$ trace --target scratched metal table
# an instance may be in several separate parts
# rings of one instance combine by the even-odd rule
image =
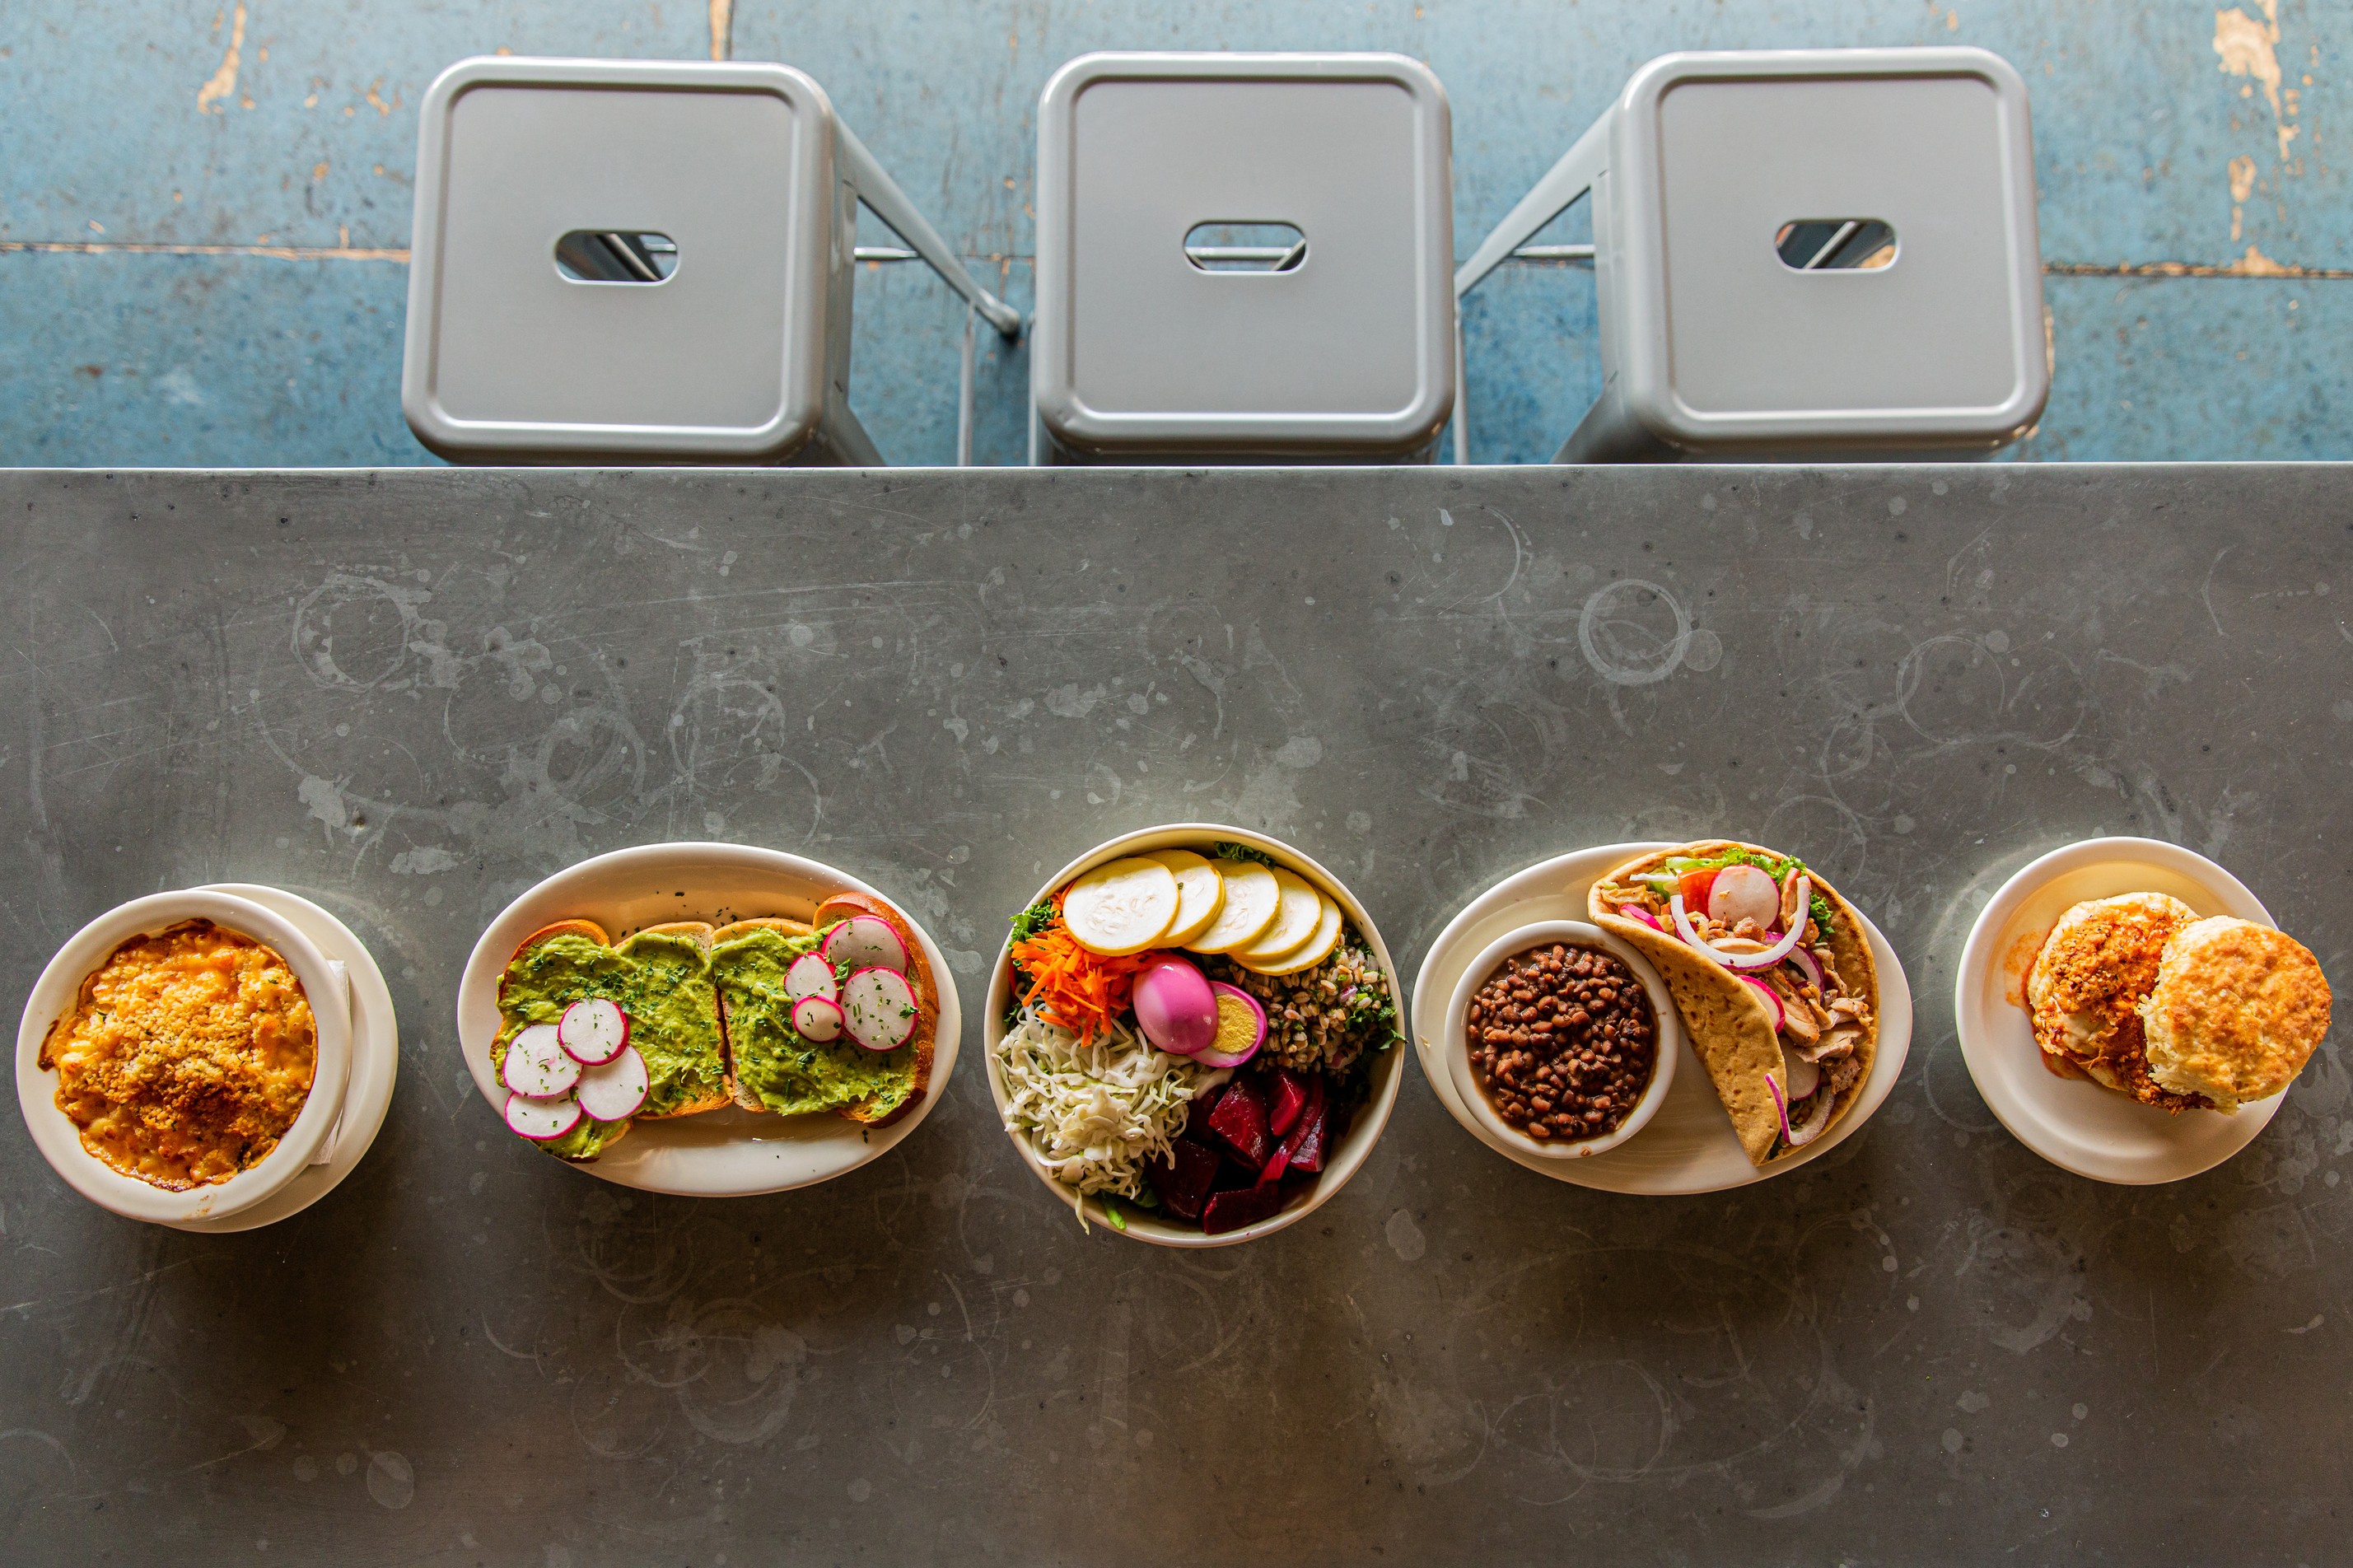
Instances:
[[[245,1237],[200,1237],[116,1220],[69,1194],[9,1116],[0,1142],[0,1505],[10,1560],[459,1563],[1630,1562],[2316,1562],[2342,1554],[2353,1279],[2347,1070],[2332,1044],[2238,1161],[2177,1187],[2106,1188],[2050,1168],[1999,1129],[1960,1065],[1947,997],[1968,920],[2002,877],[2043,848],[2103,831],[2172,837],[2224,858],[2342,980],[2353,915],[2347,853],[2353,471],[2334,468],[1972,468],[1825,470],[0,475],[7,672],[0,690],[0,818],[12,1008],[59,939],[121,899],[216,879],[270,881],[320,900],[370,942],[402,1013],[402,1082],[375,1149],[346,1185],[299,1219]],[[1805,1172],[1728,1196],[1628,1200],[1547,1182],[1490,1154],[1447,1118],[1416,1068],[1373,1160],[1314,1222],[1249,1247],[1192,1258],[1080,1230],[1018,1165],[990,1112],[977,1001],[1007,915],[1053,864],[1122,828],[1201,816],[1265,826],[1327,861],[1366,899],[1409,978],[1442,922],[1491,880],[1567,847],[1735,828],[1824,864],[1905,954],[1920,1022],[1901,1087],[1863,1134]],[[908,900],[944,943],[966,1005],[965,1065],[919,1137],[829,1186],[750,1201],[648,1199],[559,1166],[506,1135],[466,1079],[451,1026],[455,982],[475,933],[517,889],[589,852],[672,837],[735,838],[816,854]]]

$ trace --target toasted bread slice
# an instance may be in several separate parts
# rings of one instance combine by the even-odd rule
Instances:
[[[937,1012],[936,991],[924,954],[904,918],[886,903],[860,894],[830,898],[818,911],[817,930],[861,913],[889,923],[910,954],[907,977],[917,1002],[916,1026],[900,1049],[879,1057],[845,1039],[823,1043],[807,1041],[794,1031],[782,1008],[783,969],[796,957],[815,948],[813,927],[781,918],[741,921],[714,935],[714,965],[735,1101],[745,1108],[791,1116],[829,1110],[865,1126],[889,1126],[923,1100],[931,1079]],[[769,932],[785,942],[759,940]]]
[[[649,927],[616,942],[599,923],[575,918],[538,929],[520,942],[501,976],[499,997],[502,1020],[500,1037],[493,1046],[494,1066],[502,1057],[505,1045],[527,1022],[554,1020],[525,1016],[531,1004],[516,994],[517,981],[539,952],[565,937],[607,951],[618,961],[661,963],[660,949],[682,938],[701,954],[700,963],[681,967],[673,981],[701,994],[691,997],[684,1038],[672,1038],[672,1030],[635,1042],[647,1056],[653,1089],[648,1107],[661,1101],[662,1109],[642,1109],[628,1121],[596,1124],[607,1131],[597,1141],[596,1153],[617,1142],[634,1120],[671,1118],[712,1110],[728,1103],[724,1054],[720,1037],[716,992],[707,969],[712,930],[706,921],[672,922]],[[582,974],[571,988],[580,994],[602,994],[619,984],[600,984]]]
[[[895,1103],[887,1103],[879,1097],[838,1110],[844,1118],[873,1127],[887,1126],[906,1115],[922,1102],[927,1093],[934,1060],[938,1016],[938,991],[923,948],[905,917],[885,900],[860,893],[846,891],[830,896],[817,910],[813,922],[818,931],[858,914],[879,918],[891,926],[910,956],[906,974],[915,996],[917,1011],[914,1030],[902,1050],[910,1053],[912,1085],[908,1093]]]
[[[662,1110],[641,1110],[637,1116],[642,1120],[661,1120],[696,1114],[723,1107],[730,1102],[725,1057],[715,986],[709,974],[708,963],[713,942],[713,929],[707,921],[678,921],[648,926],[616,944],[616,952],[628,956],[633,945],[647,938],[681,938],[699,948],[704,965],[702,983],[710,988],[711,1059],[702,1065],[706,1071],[697,1076],[707,1080],[707,1087]]]
[[[807,936],[813,929],[807,923],[782,917],[761,917],[737,921],[712,932],[712,947],[762,930],[774,931],[787,937]],[[734,1040],[729,1030],[729,1011],[723,994],[720,1010],[723,1042],[727,1060],[726,1088],[733,1101],[746,1110],[762,1111],[768,1110],[736,1073]]]

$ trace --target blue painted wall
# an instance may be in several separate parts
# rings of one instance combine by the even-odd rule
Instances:
[[[2353,319],[2353,216],[2337,142],[2353,8],[2286,0],[1672,0],[1641,5],[1565,0],[899,0],[899,4],[449,0],[409,5],[281,0],[14,0],[0,11],[0,463],[323,465],[429,462],[400,419],[397,393],[417,98],[448,61],[476,52],[783,59],[808,70],[935,222],[1018,305],[1029,301],[1033,104],[1048,73],[1071,55],[1103,47],[1398,49],[1429,61],[1453,100],[1458,248],[1465,253],[1647,58],[1673,48],[1972,42],[2006,55],[2031,86],[2055,390],[2022,458],[2353,458],[2353,401],[2343,345]],[[1469,408],[1478,461],[1542,460],[1597,388],[1590,272],[1530,266],[1501,273],[1468,304]],[[887,455],[899,463],[952,460],[960,305],[920,268],[861,273],[853,401]],[[1026,364],[984,333],[979,460],[1019,461]]]

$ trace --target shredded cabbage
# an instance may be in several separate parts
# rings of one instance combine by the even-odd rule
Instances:
[[[1075,1034],[1025,1006],[996,1047],[1008,1104],[1004,1116],[1008,1131],[1026,1138],[1050,1173],[1078,1198],[1108,1192],[1136,1200],[1145,1194],[1143,1165],[1168,1152],[1170,1141],[1183,1129],[1190,1100],[1230,1075],[1230,1069],[1213,1069],[1155,1048],[1128,1026],[1115,1021],[1082,1047]]]

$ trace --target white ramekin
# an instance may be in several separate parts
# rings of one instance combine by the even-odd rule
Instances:
[[[350,1016],[343,983],[317,945],[288,921],[251,900],[214,890],[187,890],[153,894],[121,905],[87,924],[57,952],[31,990],[20,1025],[17,1067],[20,1108],[36,1145],[66,1183],[93,1202],[130,1219],[165,1224],[224,1217],[259,1204],[283,1189],[308,1167],[342,1112],[351,1058]],[[39,1051],[53,1024],[77,1005],[83,984],[124,942],[200,918],[269,946],[284,959],[302,985],[317,1025],[312,1087],[292,1126],[262,1162],[224,1182],[185,1192],[167,1191],[115,1171],[82,1148],[77,1127],[57,1104],[58,1074],[39,1067]]]
[[[1649,1122],[1667,1096],[1681,1052],[1683,1028],[1679,1012],[1656,970],[1631,944],[1589,922],[1550,920],[1520,927],[1497,938],[1475,957],[1456,984],[1449,1003],[1443,1045],[1450,1077],[1462,1102],[1493,1140],[1546,1160],[1570,1160],[1599,1154],[1634,1137]],[[1610,1131],[1592,1139],[1540,1141],[1528,1137],[1498,1116],[1472,1070],[1465,1020],[1471,1000],[1508,958],[1532,948],[1556,943],[1600,949],[1620,959],[1644,986],[1657,1023],[1652,1078],[1628,1117]]]

